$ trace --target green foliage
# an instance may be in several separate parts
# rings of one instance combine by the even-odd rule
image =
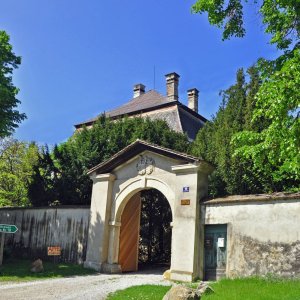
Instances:
[[[0,140],[0,206],[24,206],[29,205],[28,196],[28,187],[30,184],[34,166],[37,162],[38,158],[38,147],[33,143],[27,143],[18,141],[10,138],[11,139],[4,139]]]
[[[256,96],[257,102],[256,107],[251,124],[254,124],[263,117],[269,121],[269,126],[260,131],[254,130],[248,130],[234,135],[233,144],[237,148],[235,152],[236,157],[241,157],[245,159],[252,159],[255,169],[265,176],[272,175],[273,190],[300,188],[300,97],[299,93],[300,89],[300,51],[295,49],[293,57],[285,61],[280,69],[274,72],[270,77],[265,80]]]
[[[89,169],[110,157],[137,139],[142,139],[162,146],[181,151],[186,151],[189,146],[187,136],[170,130],[166,123],[161,120],[152,121],[149,119],[136,118],[113,121],[102,116],[96,124],[91,128],[85,128],[75,133],[67,142],[57,146],[54,149],[52,155],[44,153],[36,170],[31,189],[32,192],[37,191],[35,196],[30,197],[34,205],[38,205],[38,194],[42,192],[43,196],[43,200],[40,205],[45,205],[62,204],[66,205],[73,204],[89,204],[91,198],[92,182],[86,174]],[[42,185],[42,191],[36,190]]]
[[[244,194],[261,191],[263,185],[257,172],[253,172],[253,167],[251,161],[245,161],[237,157],[232,157],[235,149],[231,143],[231,140],[234,134],[248,128],[260,128],[265,126],[263,121],[261,120],[255,124],[250,123],[255,104],[255,95],[260,85],[258,68],[252,67],[247,70],[249,79],[247,83],[243,69],[238,70],[236,78],[236,83],[221,93],[223,100],[218,112],[213,118],[211,122],[207,122],[204,127],[200,130],[192,147],[192,153],[197,156],[200,156],[212,163],[217,168],[211,177],[209,190],[211,196],[222,196],[228,194]]]
[[[12,78],[12,74],[14,69],[18,68],[21,62],[21,58],[15,55],[9,42],[9,37],[5,31],[0,31],[0,138],[3,138],[12,134],[17,127],[20,122],[26,118],[25,114],[21,114],[15,109],[20,102],[16,97],[19,90],[13,85]]]
[[[108,295],[107,300],[141,300],[139,299],[148,300],[161,300],[168,291],[170,288],[170,286],[152,285],[142,285],[138,286],[133,286],[126,289],[117,291]]]
[[[223,27],[223,39],[227,39],[232,36],[243,37],[245,34],[245,30],[243,26],[243,10],[242,1],[230,0],[225,4],[223,0],[211,0],[213,1],[198,0],[192,7],[193,12],[198,13],[208,12],[208,17],[210,24],[215,25],[221,28]]]
[[[139,250],[139,261],[143,263],[170,263],[171,253],[171,229],[170,224],[172,221],[172,212],[168,201],[160,191],[153,189],[148,190],[141,191],[141,214],[140,227]]]
[[[262,1],[252,0],[253,4],[260,3],[260,7],[259,12],[261,13],[263,25],[266,25],[265,32],[271,35],[271,43],[276,44],[279,49],[288,49],[295,41],[299,40],[300,34],[300,4],[299,0],[266,0]],[[195,4],[191,7],[194,13],[202,13],[207,12],[209,23],[223,29],[223,39],[228,39],[233,36],[238,37],[243,37],[246,32],[243,19],[244,14],[243,9],[243,3],[247,3],[247,0],[231,0],[227,1],[221,0],[197,0]]]
[[[33,206],[42,206],[55,205],[57,202],[57,192],[56,188],[57,180],[57,171],[50,153],[47,146],[42,148],[38,155],[37,163],[33,167],[33,173],[31,177],[31,181],[28,188],[28,194],[30,202]]]
[[[252,187],[251,192],[259,191],[300,190],[300,164],[299,111],[300,107],[299,92],[300,88],[299,83],[300,74],[299,70],[300,5],[299,0],[266,0],[260,2],[260,12],[262,16],[262,21],[265,25],[265,32],[271,35],[271,42],[285,52],[272,62],[262,59],[258,60],[258,66],[262,83],[260,87],[254,88],[251,97],[255,104],[247,103],[245,120],[247,124],[241,128],[241,132],[235,131],[232,136],[231,151],[228,149],[229,160],[238,160],[246,165],[246,171],[252,173],[252,179],[239,166],[236,173],[247,179],[247,184]],[[241,37],[245,36],[245,29],[243,23],[243,3],[248,1],[236,0],[214,0],[210,1],[198,0],[192,8],[194,12],[199,13],[207,12],[210,23],[223,29],[223,39],[227,39],[232,36]],[[226,186],[227,192],[231,193],[230,187]],[[249,104],[254,108],[249,110]],[[254,0],[253,3],[259,3]]]

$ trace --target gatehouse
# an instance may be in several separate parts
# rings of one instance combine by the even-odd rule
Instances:
[[[204,238],[204,228],[201,224],[200,211],[200,200],[207,195],[208,175],[212,172],[213,168],[210,164],[198,158],[161,147],[153,145],[141,140],[137,140],[105,162],[100,164],[89,171],[93,184],[89,233],[85,266],[93,268],[103,272],[116,273],[124,271],[137,271],[140,203],[139,193],[146,189],[155,189],[161,192],[167,200],[171,208],[173,219],[172,224],[171,259],[170,271],[172,280],[190,281],[203,275],[203,265],[201,258],[204,252],[201,248]]]

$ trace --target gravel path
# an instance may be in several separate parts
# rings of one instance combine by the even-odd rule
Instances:
[[[100,300],[105,299],[108,293],[134,285],[149,284],[171,285],[168,281],[164,281],[161,274],[130,273],[128,274],[113,274],[115,275],[102,274],[83,276],[79,276],[70,278],[54,279],[17,283],[0,283],[0,300],[15,300],[32,299],[51,300],[55,299],[70,300],[72,299],[89,300],[95,299]]]

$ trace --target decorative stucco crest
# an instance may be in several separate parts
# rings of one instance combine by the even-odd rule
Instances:
[[[153,158],[149,157],[146,154],[145,156],[141,155],[140,154],[140,158],[137,164],[136,163],[136,168],[138,172],[139,175],[147,175],[151,174],[154,170],[155,165],[155,161]]]

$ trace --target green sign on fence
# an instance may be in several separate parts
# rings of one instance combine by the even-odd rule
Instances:
[[[0,225],[0,234],[1,232],[4,233],[15,233],[18,229],[15,225],[1,224]]]

